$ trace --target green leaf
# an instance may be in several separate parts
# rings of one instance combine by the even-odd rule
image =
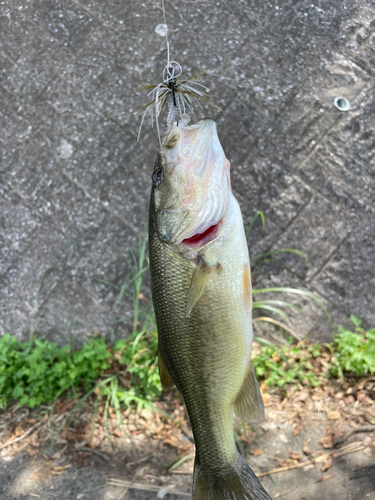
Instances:
[[[246,239],[248,239],[248,238],[253,226],[258,218],[260,217],[263,231],[265,228],[265,217],[263,212],[259,211],[257,211],[252,219],[248,228],[245,233]]]
[[[251,259],[253,262],[257,260],[262,259],[266,257],[278,254],[287,253],[291,253],[297,255],[302,258],[306,261],[308,260],[306,254],[298,250],[294,249],[286,248],[288,249],[283,249],[275,250],[263,253],[256,256]]]
[[[362,323],[362,320],[361,320],[357,317],[353,315],[350,315],[350,320],[356,327],[360,328]]]
[[[301,295],[312,299],[317,302],[325,313],[331,324],[332,322],[331,318],[326,308],[320,299],[313,293],[302,290],[286,287],[269,287],[271,288],[259,289],[253,289],[253,295],[255,296],[260,293],[270,293],[274,292],[285,293],[292,293],[297,295]]]

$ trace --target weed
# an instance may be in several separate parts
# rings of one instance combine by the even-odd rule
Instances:
[[[375,328],[365,331],[361,327],[361,320],[354,316],[349,317],[356,328],[354,332],[338,325],[338,332],[334,336],[334,342],[322,345],[305,342],[300,342],[293,346],[291,337],[286,345],[276,346],[267,341],[257,338],[258,342],[262,344],[253,358],[253,363],[257,376],[265,380],[266,385],[282,387],[287,384],[300,382],[304,385],[310,385],[314,387],[321,384],[326,376],[339,377],[343,381],[345,373],[359,377],[375,373]],[[323,361],[321,357],[322,349],[326,349],[326,353],[330,353],[330,357],[325,356]]]
[[[292,329],[289,325],[290,319],[286,310],[292,310],[303,315],[302,309],[287,301],[278,299],[270,299],[266,298],[261,300],[255,300],[253,303],[253,309],[259,309],[272,312],[280,318],[282,322],[269,316],[260,316],[252,320],[255,329],[259,330],[257,322],[264,322],[273,324],[293,335],[300,342],[302,339],[299,334]],[[274,256],[290,253],[294,254],[308,262],[307,256],[299,250],[288,248],[264,252],[264,253],[255,256],[251,256],[252,271],[254,271],[266,263],[273,262],[277,263],[293,274],[295,273],[284,263]],[[313,300],[318,303],[325,313],[329,321],[332,323],[329,313],[320,299],[314,294],[310,292],[298,289],[285,287],[271,287],[262,289],[254,289],[253,292],[254,297],[259,294],[270,294],[288,293],[305,297]],[[260,219],[263,230],[266,222],[263,212],[257,211],[245,233],[247,239],[256,221]]]
[[[86,393],[77,404],[78,406],[94,392],[105,400],[105,417],[110,406],[115,409],[120,425],[121,421],[120,406],[152,409],[153,401],[162,393],[157,367],[157,334],[155,329],[147,329],[132,334],[129,338],[117,341],[113,349],[105,344],[104,339],[93,338],[79,350],[72,353],[67,345],[58,349],[57,344],[37,339],[21,343],[6,333],[0,340],[0,405],[5,408],[10,401],[16,401],[21,405],[33,407],[56,400],[64,391],[85,388]],[[261,345],[253,358],[253,364],[257,374],[269,386],[283,387],[287,384],[302,384],[314,387],[320,384],[326,376],[342,377],[347,373],[357,376],[375,373],[375,329],[364,331],[358,318],[350,316],[355,328],[354,332],[339,326],[332,343],[321,345],[306,342],[292,343],[292,337],[283,345],[277,346],[263,339],[256,338]],[[322,370],[319,362],[323,350],[331,353],[329,359],[325,356],[324,364],[326,371]]]
[[[247,240],[253,227],[258,218],[262,219],[261,220],[262,230],[266,229],[265,228],[265,217],[263,212],[259,211],[257,211],[253,217],[246,231],[245,232],[246,238]]]
[[[7,334],[0,338],[0,406],[5,407],[9,401],[16,401],[21,405],[33,407],[56,400],[63,392],[85,389],[85,395],[77,402],[77,407],[94,392],[105,399],[105,421],[110,407],[114,407],[120,424],[121,420],[120,405],[151,409],[153,401],[162,393],[157,367],[157,334],[152,312],[140,307],[142,281],[149,267],[146,255],[146,237],[141,237],[137,253],[132,251],[127,259],[128,269],[122,284],[118,286],[108,282],[118,293],[113,306],[114,311],[126,295],[133,301],[133,333],[127,338],[114,342],[114,328],[112,332],[110,346],[106,345],[104,339],[95,337],[75,351],[73,345],[60,347],[46,340],[32,339],[27,342],[21,342]],[[299,335],[290,328],[288,310],[301,313],[301,309],[289,302],[277,298],[254,300],[253,307],[276,314],[283,322],[267,316],[261,316],[254,319],[254,327],[260,320],[276,324],[299,340],[298,345],[292,345],[291,339],[278,347],[263,340],[258,354],[253,360],[257,375],[265,379],[266,385],[283,387],[287,383],[300,383],[315,386],[321,382],[314,361],[321,355],[322,345],[301,342]],[[366,332],[361,329],[361,320],[351,315],[355,329],[354,333],[340,326],[333,342],[325,347],[331,351],[331,361],[327,364],[330,375],[343,377],[345,371],[361,376],[367,373],[375,373],[375,328]],[[329,315],[320,299],[310,292],[292,288],[275,287],[253,290],[255,298],[259,294],[290,293],[313,299],[321,306],[330,320]],[[248,234],[258,217],[264,227],[265,219],[261,212],[257,212],[247,232]],[[267,252],[254,260],[262,263],[276,252]],[[300,252],[286,248],[278,253],[291,252],[301,256]],[[128,318],[119,318],[116,323],[124,322]]]
[[[351,314],[350,319],[355,327],[355,331],[353,332],[341,326],[338,327],[339,332],[334,335],[334,343],[330,348],[333,355],[331,361],[331,375],[338,376],[343,379],[344,372],[354,373],[360,377],[369,373],[375,374],[375,328],[366,331],[361,328],[362,320]]]
[[[68,346],[58,347],[56,343],[38,339],[21,343],[6,333],[0,340],[0,405],[5,408],[9,401],[17,401],[21,405],[32,407],[51,402],[68,390],[79,389],[91,390],[100,376],[104,378],[100,393],[110,399],[110,405],[116,408],[121,402],[126,406],[134,405],[139,409],[143,407],[150,408],[155,397],[162,393],[156,364],[157,352],[157,337],[155,331],[144,331],[133,335],[127,339],[118,341],[112,351],[102,338],[94,338],[83,345],[81,349],[72,352]]]
[[[72,352],[68,345],[58,348],[57,344],[44,340],[37,339],[25,342],[20,342],[6,333],[0,340],[0,404],[5,408],[7,401],[13,400],[18,401],[20,405],[26,405],[30,407],[34,407],[51,401],[66,391],[81,386],[88,387],[96,382],[99,373],[108,368],[110,355],[103,339],[96,338],[83,345],[82,349]]]
[[[161,388],[157,365],[157,360],[158,346],[156,329],[152,330],[144,330],[139,333],[135,332],[132,336],[127,339],[117,341],[114,347],[114,353],[120,364],[126,366],[125,370],[121,375],[121,381],[127,390],[118,390],[117,394],[120,401],[127,406],[135,403],[138,408],[145,407],[150,407],[156,396],[161,395]]]
[[[140,301],[143,296],[141,292],[144,277],[149,269],[149,263],[147,255],[147,244],[146,229],[144,228],[139,237],[138,247],[135,251],[130,249],[129,254],[125,254],[119,249],[123,255],[125,263],[124,277],[120,286],[109,281],[92,275],[91,279],[109,286],[117,293],[112,308],[112,312],[115,312],[124,299],[128,299],[132,303],[133,323],[132,332],[141,331],[147,323],[153,323],[152,315],[150,315],[150,308],[144,308],[140,307]],[[115,339],[115,330],[118,325],[129,320],[128,316],[121,316],[113,322],[110,335],[111,341],[111,345],[114,345]],[[143,326],[140,325],[143,320]]]
[[[257,376],[265,379],[266,385],[282,387],[289,383],[295,383],[299,382],[305,385],[317,386],[321,383],[318,377],[315,373],[312,361],[320,355],[321,351],[321,346],[314,344],[306,344],[302,342],[296,345],[291,344],[293,338],[290,338],[288,344],[277,347],[272,344],[261,339],[257,339],[264,344],[260,347],[260,351],[252,360]]]

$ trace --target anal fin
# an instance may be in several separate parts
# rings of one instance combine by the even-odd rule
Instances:
[[[264,406],[262,397],[253,365],[250,360],[250,364],[248,372],[240,391],[235,401],[234,410],[237,416],[247,423],[258,424],[264,420]]]
[[[175,385],[165,363],[160,351],[158,351],[158,369],[162,387],[166,390],[173,388]]]

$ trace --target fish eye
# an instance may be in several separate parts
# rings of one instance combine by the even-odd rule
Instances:
[[[155,187],[157,187],[161,184],[163,176],[162,174],[162,170],[160,167],[153,172],[152,177],[153,183]]]

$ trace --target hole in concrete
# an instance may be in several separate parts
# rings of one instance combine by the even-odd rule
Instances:
[[[343,97],[336,97],[333,102],[334,106],[341,111],[348,111],[350,108],[350,104],[349,100]]]

